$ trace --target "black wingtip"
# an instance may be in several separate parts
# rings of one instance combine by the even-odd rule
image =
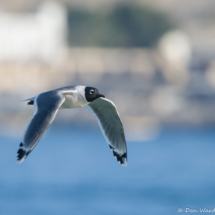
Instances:
[[[114,151],[113,150],[113,154],[116,158],[118,162],[122,165],[126,166],[127,164],[127,153],[125,153],[122,155],[120,155]]]
[[[17,152],[17,162],[20,163],[23,161],[26,156],[26,151],[21,148],[19,148],[19,150]],[[22,141],[19,146],[22,147],[23,145]]]
[[[124,166],[127,166],[127,153],[125,152],[124,154],[120,155],[116,152],[115,152],[113,147],[110,145],[109,146],[110,148],[113,152],[114,157],[115,157],[120,164]]]

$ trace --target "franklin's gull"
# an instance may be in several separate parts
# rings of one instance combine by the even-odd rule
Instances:
[[[127,163],[127,152],[123,126],[116,108],[113,102],[105,98],[105,96],[99,93],[98,89],[92,87],[80,86],[75,86],[65,87],[50,91],[42,93],[37,96],[33,98],[27,99],[29,105],[34,105],[34,115],[25,131],[23,139],[19,146],[19,149],[17,153],[17,162],[20,163],[27,157],[37,144],[54,119],[57,113],[58,109],[73,108],[77,108],[85,106],[97,119],[98,123],[107,142],[114,155],[120,164],[126,167]]]

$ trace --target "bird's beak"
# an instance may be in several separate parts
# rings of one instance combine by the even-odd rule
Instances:
[[[99,98],[100,97],[106,98],[105,97],[103,94],[99,94]]]

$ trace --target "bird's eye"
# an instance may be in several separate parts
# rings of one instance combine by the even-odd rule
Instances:
[[[94,90],[92,88],[89,93],[92,94],[94,93]]]

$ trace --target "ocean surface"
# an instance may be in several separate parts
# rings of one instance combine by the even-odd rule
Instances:
[[[164,128],[156,140],[141,142],[127,142],[128,158],[128,167],[121,167],[113,156],[98,127],[94,128],[84,127],[75,128],[64,126],[51,126],[37,146],[22,164],[16,164],[16,154],[21,137],[6,136],[0,135],[0,215],[72,215],[141,215],[145,214],[156,215],[165,215],[184,214],[193,210],[199,210],[194,214],[201,213],[199,209],[213,209],[215,205],[215,128]]]

